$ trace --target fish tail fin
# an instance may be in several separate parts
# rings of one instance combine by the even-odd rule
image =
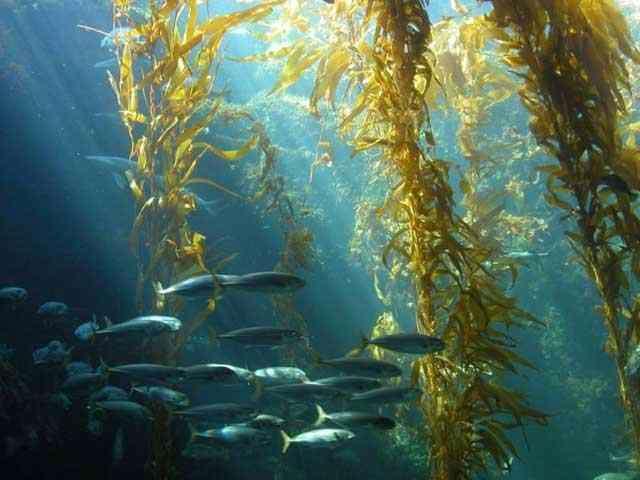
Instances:
[[[258,377],[255,375],[253,375],[250,381],[254,387],[255,391],[252,397],[253,401],[258,401],[262,396],[264,392],[264,384],[262,380]]]
[[[186,421],[189,431],[189,444],[194,442],[197,439],[198,435],[197,429],[195,427],[190,421]]]
[[[153,286],[156,297],[156,307],[159,311],[160,310],[164,308],[165,300],[165,293],[166,293],[161,283],[159,281],[157,282],[153,282]]]
[[[316,421],[313,425],[313,427],[318,427],[324,423],[328,417],[326,413],[319,404],[316,404],[316,408],[318,416]]]
[[[370,339],[362,332],[361,331],[361,336],[360,345],[348,352],[346,356],[349,357],[357,357],[361,355],[364,351],[370,344]]]
[[[289,448],[291,444],[291,439],[287,434],[287,433],[282,430],[280,431],[283,442],[282,454],[285,454]]]

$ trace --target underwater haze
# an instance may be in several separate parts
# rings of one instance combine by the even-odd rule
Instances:
[[[0,477],[10,479],[230,479],[632,480],[640,477],[640,261],[640,85],[640,0],[0,0],[0,226]]]

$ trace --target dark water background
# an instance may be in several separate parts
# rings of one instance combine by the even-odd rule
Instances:
[[[83,159],[88,154],[128,156],[128,139],[125,131],[114,122],[94,115],[117,110],[104,71],[91,65],[108,57],[97,36],[77,28],[78,23],[111,29],[110,9],[91,2],[62,2],[22,8],[19,12],[0,4],[0,49],[3,72],[0,76],[0,229],[2,240],[0,255],[0,285],[20,285],[31,294],[26,309],[14,314],[5,314],[0,322],[0,341],[16,349],[16,363],[24,372],[31,372],[31,351],[52,339],[31,314],[44,301],[55,300],[120,321],[134,316],[135,263],[128,246],[128,232],[133,219],[132,202],[108,176]],[[617,468],[607,460],[616,440],[620,419],[611,363],[603,351],[604,333],[594,309],[598,297],[562,242],[564,228],[542,200],[541,190],[527,192],[532,211],[544,212],[551,222],[547,242],[553,253],[524,269],[514,290],[525,309],[542,318],[552,304],[558,313],[549,331],[533,330],[522,336],[520,350],[541,369],[528,374],[527,390],[535,406],[554,415],[549,428],[527,430],[529,450],[519,430],[512,437],[521,448],[523,461],[515,461],[510,479],[587,478]],[[296,298],[296,305],[307,321],[314,347],[326,356],[339,356],[353,347],[362,331],[368,331],[382,308],[365,271],[349,262],[347,248],[353,225],[353,203],[337,197],[331,179],[318,174],[310,201],[324,211],[323,220],[311,223],[324,261],[306,275],[308,286]],[[210,240],[226,237],[221,244],[229,253],[240,252],[232,267],[237,273],[272,269],[282,242],[274,219],[262,219],[253,208],[204,190],[202,196],[219,198],[226,208],[214,218],[193,219]],[[11,478],[108,478],[109,443],[82,435],[79,427],[62,447],[29,454]],[[382,455],[384,441],[372,440],[368,459],[360,446],[360,460],[333,464],[324,457],[287,460],[311,478],[414,478],[409,453],[395,465]],[[253,323],[271,324],[275,317],[269,301],[230,295],[211,319],[221,330]],[[272,87],[275,76],[255,77],[251,65],[225,65],[222,78],[232,89],[232,100],[242,103],[261,90]],[[184,363],[201,360],[266,366],[277,361],[276,354],[247,355],[239,348],[206,346],[189,354]],[[283,123],[269,125],[279,145],[314,147],[320,135],[316,124]],[[273,478],[266,470],[252,476],[251,463],[193,469],[193,478]],[[242,188],[241,170],[230,171],[211,166],[211,173],[239,192]],[[228,52],[236,55],[256,52],[254,46],[235,37],[226,46]],[[293,186],[307,178],[308,165],[288,165]],[[356,160],[349,177],[340,180],[357,191],[359,184]],[[305,97],[310,83],[302,82],[290,90]],[[438,2],[431,2],[435,20],[446,11]],[[439,139],[455,155],[455,137]],[[400,318],[404,328],[411,329],[411,318]]]

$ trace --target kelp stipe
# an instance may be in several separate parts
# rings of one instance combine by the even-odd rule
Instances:
[[[427,421],[423,431],[430,450],[432,478],[440,480],[469,479],[488,468],[488,457],[501,469],[517,451],[506,435],[506,429],[523,426],[529,420],[545,425],[547,416],[527,406],[526,397],[501,385],[502,373],[517,373],[520,367],[532,365],[513,351],[506,329],[536,321],[517,307],[514,300],[503,293],[485,263],[491,252],[476,232],[455,213],[447,162],[429,155],[435,143],[425,96],[434,78],[430,53],[431,26],[427,14],[416,1],[340,1],[332,15],[334,37],[330,44],[319,44],[311,38],[263,55],[261,61],[278,55],[288,58],[273,92],[280,91],[297,81],[311,65],[319,63],[309,105],[318,114],[322,100],[334,107],[339,90],[353,103],[341,113],[341,132],[351,143],[354,153],[367,152],[378,154],[371,163],[371,170],[390,180],[390,190],[384,204],[376,209],[376,214],[387,228],[388,242],[381,254],[383,263],[393,272],[401,272],[412,278],[416,303],[416,324],[420,332],[442,336],[449,346],[442,354],[420,358],[413,365],[412,379],[426,390],[419,403]]]
[[[583,1],[491,0],[494,8],[489,17],[495,24],[495,34],[503,50],[504,61],[524,81],[519,95],[531,115],[530,128],[539,143],[558,163],[541,168],[548,176],[548,202],[566,213],[565,217],[575,221],[575,227],[567,233],[567,238],[588,275],[593,279],[602,299],[601,313],[608,333],[607,349],[613,358],[616,366],[620,396],[637,461],[640,460],[640,409],[625,367],[632,352],[637,348],[640,313],[637,284],[640,273],[639,217],[632,205],[633,197],[623,188],[613,189],[606,187],[605,179],[613,175],[621,185],[637,186],[639,181],[634,164],[640,161],[638,149],[622,142],[620,121],[626,110],[623,90],[629,86],[625,59],[640,62],[640,54],[633,44],[624,17],[611,0]],[[616,248],[615,242],[621,242],[624,248]]]

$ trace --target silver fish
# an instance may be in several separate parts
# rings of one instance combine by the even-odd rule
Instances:
[[[354,402],[370,404],[375,404],[400,403],[418,398],[422,394],[421,390],[415,387],[404,387],[385,387],[354,395],[351,400]]]
[[[129,399],[127,392],[120,388],[111,385],[107,385],[102,388],[90,396],[89,402],[111,401],[115,401],[120,400],[125,401]]]
[[[305,372],[298,368],[292,367],[268,367],[260,369],[254,371],[254,375],[259,378],[264,385],[271,386],[308,382],[309,380]]]
[[[328,414],[324,411],[320,405],[316,405],[318,417],[313,426],[318,427],[322,425],[326,422],[331,422],[344,428],[370,427],[383,430],[387,430],[395,428],[396,422],[391,418],[384,416],[364,412],[350,411],[339,412]]]
[[[264,391],[273,394],[292,402],[316,402],[322,400],[326,400],[342,398],[349,398],[349,394],[343,391],[333,387],[312,382],[285,385],[281,385],[267,388]]]
[[[216,403],[194,407],[184,410],[174,412],[175,415],[224,423],[235,423],[249,420],[257,415],[253,406],[247,404],[225,403]]]
[[[70,311],[69,307],[65,303],[54,301],[46,302],[39,307],[36,313],[38,316],[45,317],[64,317],[69,315]]]
[[[329,377],[313,381],[316,383],[329,386],[350,393],[358,393],[382,387],[382,383],[377,379],[368,377],[356,376],[339,376],[335,377]]]
[[[186,279],[168,287],[157,286],[157,292],[162,295],[173,294],[193,298],[210,298],[217,288],[223,289],[236,289],[253,292],[278,293],[292,292],[305,286],[305,281],[294,275],[278,272],[259,272],[243,275],[215,274],[208,274],[200,275]]]
[[[283,430],[281,433],[283,440],[282,454],[286,453],[290,446],[295,443],[310,448],[335,448],[346,441],[355,437],[354,433],[348,430],[342,429],[317,429],[303,433],[291,438]]]
[[[278,346],[295,343],[305,338],[301,333],[295,330],[291,329],[275,327],[248,327],[217,335],[216,339],[225,339],[234,341],[245,345],[258,346]]]
[[[154,315],[139,317],[123,322],[112,325],[104,329],[98,330],[93,334],[96,336],[125,336],[133,334],[140,334],[146,336],[154,336],[166,332],[176,332],[181,328],[182,324],[180,320],[174,317]]]
[[[359,358],[343,357],[341,358],[326,360],[318,359],[317,363],[320,365],[329,366],[349,375],[353,375],[377,378],[390,378],[402,375],[402,370],[396,365],[389,362],[379,360],[364,358]]]
[[[285,420],[279,417],[271,415],[265,414],[261,414],[248,421],[243,423],[241,425],[260,430],[274,430],[282,428],[286,422]]]
[[[226,275],[220,274],[216,275],[218,283],[224,288],[231,288],[243,290],[251,292],[280,293],[293,292],[305,286],[305,281],[301,278],[294,275],[280,272],[269,271],[267,272],[260,272],[241,275]]]
[[[24,288],[18,287],[4,287],[0,289],[0,305],[4,305],[14,309],[19,305],[23,303],[27,300],[28,296],[28,292]]]
[[[201,364],[184,367],[185,375],[184,381],[199,381],[226,384],[236,384],[240,383],[251,382],[253,378],[252,372],[238,367],[222,364]]]
[[[85,362],[78,361],[74,361],[65,366],[65,371],[67,378],[71,377],[75,375],[87,373],[93,373],[94,371],[91,365]]]
[[[144,403],[156,401],[164,404],[170,408],[173,409],[187,408],[190,404],[188,396],[181,392],[162,386],[139,386],[133,388],[131,392],[131,398],[136,401],[140,401],[140,403]]]
[[[88,407],[91,409],[97,409],[105,411],[113,418],[118,421],[129,422],[129,421],[138,422],[152,421],[153,417],[150,411],[145,407],[135,402],[118,400],[107,400],[105,401],[99,401],[95,402]]]
[[[154,364],[127,364],[113,367],[104,367],[108,372],[120,374],[137,379],[145,381],[154,380],[164,382],[176,383],[185,378],[187,372],[183,368]]]
[[[67,350],[65,344],[59,341],[55,340],[50,342],[47,346],[41,348],[34,351],[33,354],[34,365],[62,365],[68,363],[73,347]]]
[[[225,446],[233,446],[240,445],[254,447],[268,444],[271,440],[271,436],[263,430],[253,428],[243,425],[231,425],[221,428],[208,430],[201,432],[192,432],[192,439],[196,441],[200,440],[209,443],[213,443]]]
[[[445,343],[439,338],[416,333],[401,333],[381,336],[371,339],[363,337],[362,342],[362,350],[370,345],[402,353],[418,354],[420,355],[442,351],[445,347]]]
[[[103,373],[79,373],[81,374],[74,375],[65,380],[61,387],[61,390],[68,395],[88,396],[95,392],[105,385],[107,378]]]

